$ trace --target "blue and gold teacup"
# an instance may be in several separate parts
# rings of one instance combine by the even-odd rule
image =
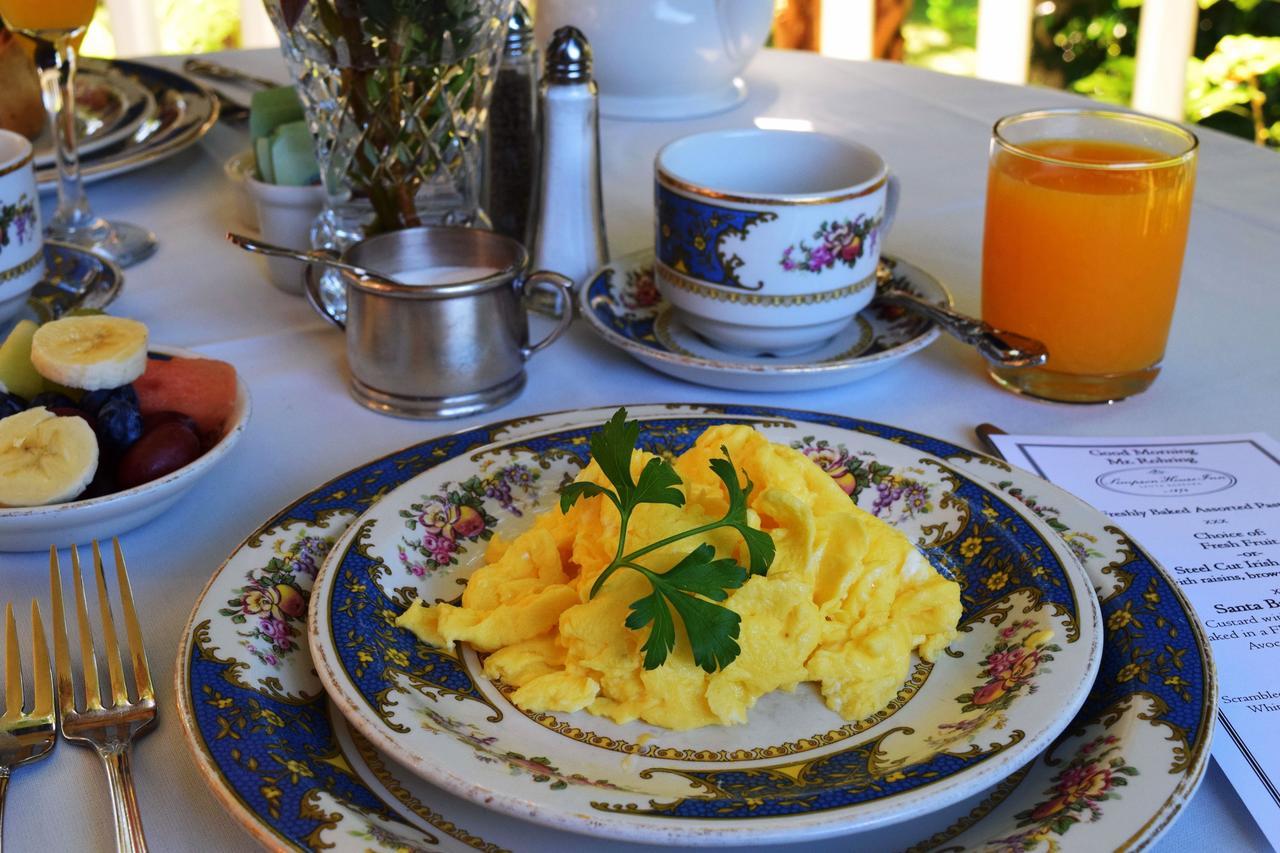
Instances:
[[[33,169],[33,147],[25,137],[7,130],[0,130],[0,323],[17,312],[25,302],[30,291],[44,275],[43,248],[39,200]]]
[[[655,283],[684,322],[714,345],[727,350],[753,354],[793,354],[817,347],[841,331],[873,297],[882,241],[895,214],[899,187],[882,158],[868,147],[821,133],[765,130],[731,130],[697,134],[671,142],[658,153],[655,164],[656,238]]]

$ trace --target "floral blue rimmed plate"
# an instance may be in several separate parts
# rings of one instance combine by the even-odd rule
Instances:
[[[578,292],[579,311],[596,334],[649,367],[682,380],[726,389],[755,392],[794,391],[833,387],[866,378],[929,346],[941,333],[934,323],[894,307],[873,305],[862,312],[835,338],[813,351],[787,357],[737,355],[714,348],[686,326],[656,288],[653,277],[654,251],[646,249],[615,260],[592,276]],[[893,269],[893,283],[949,308],[953,302],[945,287],[932,276],[905,261],[885,255],[882,260]]]
[[[158,66],[126,60],[85,59],[81,61],[80,69],[144,89],[153,101],[148,114],[129,134],[86,153],[81,159],[81,173],[85,184],[138,169],[178,153],[201,139],[215,125],[219,111],[218,102],[204,86],[184,75]],[[57,184],[56,164],[36,167],[37,184],[42,192],[52,192]]]
[[[76,73],[76,93],[77,154],[84,158],[96,151],[126,139],[135,133],[140,125],[155,114],[156,101],[151,92],[137,81],[106,68],[94,69],[92,65]],[[56,168],[56,151],[50,129],[47,125],[33,143],[35,151],[34,164],[37,169]]]
[[[559,488],[588,462],[587,437],[610,416],[599,408],[554,417],[476,452],[443,462],[383,497],[338,540],[315,581],[308,621],[312,657],[329,695],[361,734],[433,783],[494,809],[562,829],[650,843],[716,844],[776,842],[829,836],[893,823],[941,808],[998,782],[1044,748],[1069,722],[1093,683],[1102,651],[1096,599],[1081,565],[1065,543],[1029,510],[949,467],[940,458],[892,441],[773,416],[691,414],[646,405],[635,410],[643,448],[670,457],[684,452],[705,429],[722,422],[742,423],[825,464],[853,501],[899,528],[936,568],[961,582],[962,632],[937,664],[915,663],[889,706],[865,720],[846,720],[825,705],[813,685],[762,697],[743,726],[712,725],[679,733],[638,722],[619,724],[589,713],[525,713],[481,673],[483,662],[467,647],[453,653],[429,648],[390,622],[414,599],[453,601],[466,578],[483,562],[486,540],[496,535],[508,540],[556,501]]]
[[[41,322],[56,319],[74,308],[104,309],[118,297],[124,282],[123,272],[115,263],[105,257],[68,243],[46,240],[44,244],[45,275],[29,293],[24,311],[19,315]]]
[[[434,439],[363,465],[308,493],[263,523],[214,574],[193,612],[179,652],[176,680],[179,709],[191,750],[214,795],[253,836],[273,849],[398,850],[558,850],[580,839],[490,812],[418,780],[371,747],[355,752],[342,725],[335,726],[303,636],[306,601],[323,555],[358,515],[392,489],[434,465],[540,428],[547,418],[498,423]],[[908,823],[858,836],[867,849],[985,849],[1088,851],[1145,847],[1163,831],[1193,793],[1205,769],[1217,689],[1206,642],[1183,597],[1153,561],[1100,514],[1043,480],[957,446],[904,430],[833,415],[744,406],[679,406],[670,411],[699,415],[782,418],[812,426],[815,434],[829,428],[883,438],[945,458],[946,463],[1042,516],[1082,560],[1102,600],[1104,651],[1101,669],[1084,705],[1063,734],[1033,762],[987,791]],[[825,467],[870,489],[877,473],[831,444]],[[805,851],[844,850],[847,840],[805,843]]]

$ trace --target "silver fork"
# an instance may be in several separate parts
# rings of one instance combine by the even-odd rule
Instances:
[[[38,604],[33,600],[31,609],[33,640],[33,704],[30,713],[24,713],[24,691],[17,629],[12,604],[6,604],[5,623],[5,706],[0,718],[0,850],[3,846],[4,800],[12,768],[43,758],[53,749],[57,738],[57,720],[53,697],[53,678],[46,641]]]
[[[56,548],[50,548],[50,576],[52,597],[54,654],[63,737],[90,745],[98,752],[107,772],[114,811],[117,849],[129,853],[147,849],[129,761],[133,739],[153,724],[157,714],[155,697],[120,543],[113,539],[116,573],[129,647],[136,695],[131,701],[124,675],[100,550],[96,539],[92,546],[103,638],[103,654],[109,673],[110,704],[104,707],[101,696],[92,627],[89,618],[77,548],[72,545],[71,552],[84,687],[84,708],[77,709],[65,623],[60,573]]]

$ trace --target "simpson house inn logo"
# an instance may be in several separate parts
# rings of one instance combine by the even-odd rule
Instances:
[[[1236,477],[1228,473],[1212,469],[1187,466],[1152,466],[1139,468],[1126,468],[1109,471],[1098,476],[1095,481],[1100,487],[1116,493],[1149,497],[1171,497],[1208,494],[1223,491],[1235,485],[1237,481]]]

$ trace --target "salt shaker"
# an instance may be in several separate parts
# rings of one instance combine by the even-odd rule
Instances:
[[[540,109],[543,132],[533,269],[557,271],[579,284],[609,261],[602,202],[599,143],[597,86],[592,77],[592,55],[587,39],[577,28],[566,26],[556,31],[547,49],[544,76],[540,90]]]
[[[524,2],[518,2],[507,23],[503,56],[497,72],[490,106],[485,158],[485,208],[494,230],[528,245],[531,236],[539,160],[538,148],[539,138],[537,121],[538,81],[537,53],[531,16]]]

